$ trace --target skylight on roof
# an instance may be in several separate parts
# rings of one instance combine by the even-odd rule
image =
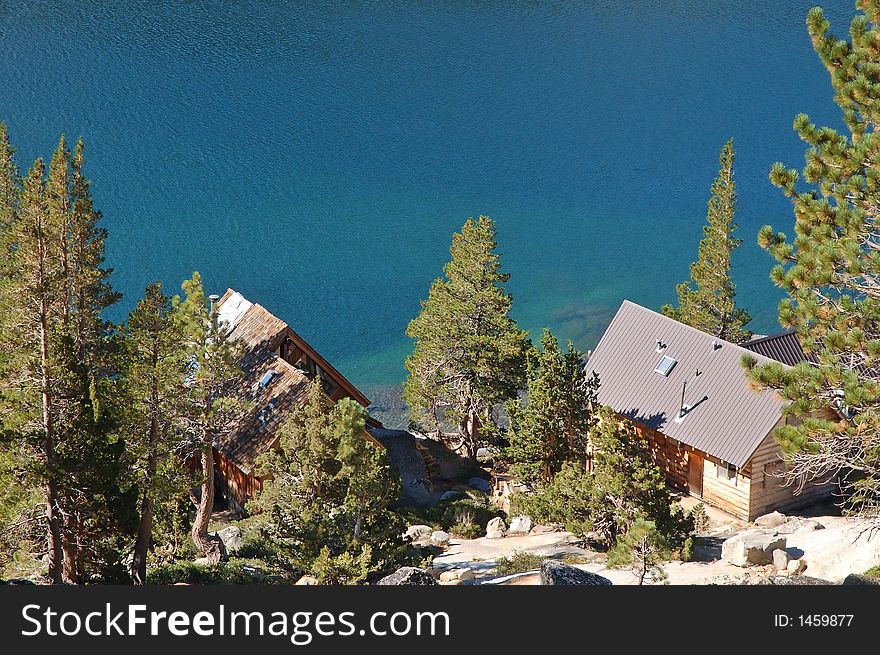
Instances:
[[[667,377],[678,361],[668,355],[664,355],[655,367],[654,372],[662,376]]]
[[[273,369],[269,369],[262,377],[259,383],[259,386],[264,389],[267,388],[274,378],[278,373]]]

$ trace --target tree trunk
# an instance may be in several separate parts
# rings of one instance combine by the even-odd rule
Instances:
[[[42,424],[44,435],[43,453],[48,471],[45,485],[46,497],[48,574],[52,584],[62,583],[62,548],[61,527],[58,512],[54,465],[54,426],[52,418],[50,380],[48,321],[47,317],[48,309],[45,298],[40,300],[40,317],[41,383]],[[40,276],[42,280],[42,253],[41,251]]]
[[[467,456],[471,459],[475,460],[479,435],[480,422],[479,417],[473,409],[469,409],[466,418],[460,425],[460,430],[467,452]]]
[[[191,534],[197,549],[212,563],[217,563],[226,559],[226,553],[221,540],[217,537],[208,535],[208,526],[212,514],[214,499],[214,465],[213,450],[210,438],[206,436],[206,444],[201,451],[201,462],[203,474],[203,481],[195,519],[192,528]]]
[[[141,501],[140,520],[130,570],[130,574],[135,585],[144,585],[146,581],[146,563],[148,551],[152,538],[152,524],[154,504],[150,494],[145,488]]]
[[[64,517],[62,577],[64,583],[69,584],[80,584],[80,579],[78,573],[78,559],[79,561],[78,537],[79,527],[76,515],[69,514]]]

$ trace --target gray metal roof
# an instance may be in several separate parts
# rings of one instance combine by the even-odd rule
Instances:
[[[755,390],[750,384],[740,363],[743,355],[751,355],[762,364],[773,360],[717,338],[625,300],[598,344],[587,365],[588,372],[595,371],[600,378],[599,401],[635,421],[678,441],[740,467],[746,464],[756,449],[780,418],[784,402],[774,390]],[[653,371],[664,354],[678,360],[667,377]],[[690,407],[682,421],[676,421],[681,404],[682,382],[687,379],[684,401]],[[658,339],[664,347],[658,352]]]
[[[804,361],[817,362],[815,356],[805,354],[795,331],[787,331],[778,334],[756,338],[740,344],[744,348],[790,366],[794,366]]]

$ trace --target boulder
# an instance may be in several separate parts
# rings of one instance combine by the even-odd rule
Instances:
[[[532,520],[527,516],[516,516],[511,522],[508,530],[508,534],[525,534],[529,533],[532,527]]]
[[[775,528],[778,533],[783,534],[788,534],[808,532],[824,529],[826,527],[818,521],[814,519],[795,518],[789,520]]]
[[[777,511],[776,511],[763,515],[755,519],[754,523],[759,526],[767,528],[775,528],[788,521],[788,517]]]
[[[562,585],[566,586],[573,585],[612,586],[612,582],[608,579],[600,575],[579,569],[569,565],[551,560],[546,560],[541,564],[540,575],[541,585]]]
[[[449,542],[450,536],[447,532],[443,531],[433,531],[430,536],[430,541],[431,545],[440,547],[444,547],[448,546]]]
[[[771,530],[754,529],[733,536],[725,540],[722,544],[722,559],[739,567],[745,567],[751,565],[765,565],[773,563],[773,550],[786,548],[786,538]]]
[[[474,573],[470,568],[461,568],[444,571],[440,574],[439,579],[440,584],[464,583],[474,580]]]
[[[442,494],[439,498],[439,502],[444,502],[457,499],[462,497],[465,495],[463,492],[456,490],[448,490]]]
[[[492,458],[491,452],[488,448],[484,447],[479,447],[476,452],[476,460],[481,461]]]
[[[437,583],[431,574],[421,569],[414,567],[402,567],[393,573],[380,579],[376,584],[381,585],[416,586],[425,586],[436,585]]]
[[[488,493],[492,489],[489,481],[479,477],[472,477],[468,479],[468,484],[471,488],[476,489],[480,491]]]
[[[786,571],[791,558],[787,551],[780,549],[775,549],[772,554],[773,567],[778,571]]]
[[[847,586],[875,586],[880,585],[880,579],[860,574],[855,574],[853,573],[846,576],[843,580],[841,584]]]
[[[310,586],[319,585],[319,581],[315,577],[306,575],[300,578],[294,585],[301,586]]]
[[[486,526],[486,538],[492,539],[496,539],[504,537],[507,531],[507,528],[502,517],[495,517],[488,522]]]
[[[407,538],[411,539],[413,541],[421,541],[429,539],[434,530],[431,526],[420,524],[410,526],[405,533]]]
[[[760,585],[771,585],[782,586],[786,585],[805,586],[833,585],[831,581],[808,576],[796,575],[790,575],[788,576],[773,576],[765,578],[760,578],[745,584]]]
[[[807,562],[801,558],[796,560],[791,560],[788,564],[787,569],[790,575],[799,575],[807,569]]]
[[[232,555],[237,553],[244,546],[244,535],[239,527],[232,525],[220,530],[216,533],[223,543],[226,550],[227,554]]]

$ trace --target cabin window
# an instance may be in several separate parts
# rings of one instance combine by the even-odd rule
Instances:
[[[737,469],[735,465],[723,461],[716,465],[716,477],[730,480],[736,480]]]

